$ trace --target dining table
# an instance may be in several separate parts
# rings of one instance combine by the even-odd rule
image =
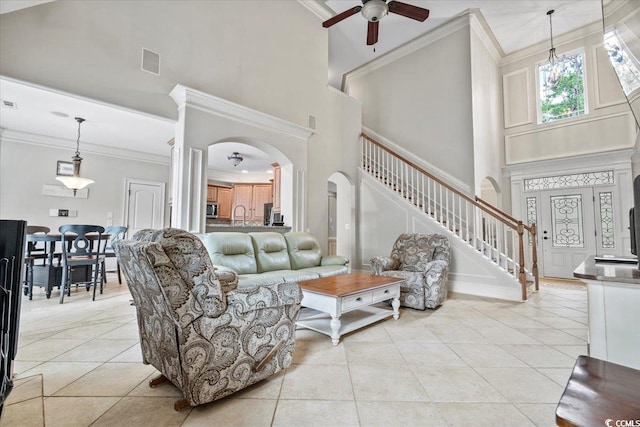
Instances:
[[[32,286],[37,286],[44,287],[47,298],[50,298],[53,288],[60,288],[62,279],[62,259],[63,255],[62,238],[62,233],[42,233],[28,234],[26,237],[27,247],[25,256],[33,263],[30,267],[32,269]],[[77,266],[72,269],[71,276],[72,283],[87,282],[91,281],[92,270],[90,266]],[[111,236],[106,233],[89,233],[85,235],[90,244],[100,238],[102,243],[107,241]],[[71,233],[66,233],[64,241],[70,247],[77,236]],[[25,296],[31,294],[32,290],[26,282],[23,291]],[[38,243],[42,243],[43,247],[37,248]]]

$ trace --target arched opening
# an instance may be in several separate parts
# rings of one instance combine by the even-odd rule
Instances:
[[[351,180],[346,174],[339,172],[333,172],[328,180],[329,214],[329,230],[328,235],[330,252],[332,251],[331,246],[334,245],[335,249],[335,254],[346,256],[353,260],[355,253],[355,188]],[[333,232],[331,228],[333,225]]]
[[[293,226],[294,217],[293,188],[293,164],[284,154],[266,142],[240,137],[233,137],[213,142],[208,146],[207,177],[208,190],[207,201],[216,203],[217,218],[207,218],[207,225],[224,225],[247,226],[280,225]]]
[[[500,189],[499,184],[491,177],[486,177],[481,181],[481,185],[480,187],[481,191],[480,198],[486,202],[496,207],[501,208],[502,202],[501,204]]]

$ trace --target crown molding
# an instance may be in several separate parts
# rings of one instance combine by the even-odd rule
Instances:
[[[481,12],[479,9],[470,9],[469,16],[470,14],[470,25],[493,59],[496,64],[499,64],[502,59],[505,55],[502,49]]]
[[[241,105],[179,84],[169,94],[180,109],[186,106],[192,107],[211,114],[253,126],[277,132],[306,141],[315,134],[314,130],[262,112]]]
[[[112,109],[122,112],[139,116],[172,124],[177,122],[173,119],[148,113],[143,111],[137,110],[106,102],[93,98],[87,97],[73,93],[60,90],[30,82],[9,77],[4,75],[0,75],[0,81],[4,81],[12,83],[66,97]]]
[[[466,27],[470,26],[470,12],[467,10],[458,16],[428,32],[369,62],[345,74],[344,81],[344,92],[348,93],[350,80],[358,78],[400,59],[405,56],[410,54]]]
[[[616,171],[629,169],[631,166],[631,158],[634,152],[635,148],[626,148],[607,152],[580,154],[567,157],[551,159],[545,159],[509,165],[503,167],[503,175],[516,179],[535,177],[540,177],[555,176],[559,174],[570,174],[583,172],[586,170],[612,170]]]
[[[64,139],[4,129],[0,129],[0,141],[23,143],[62,150],[67,150],[72,154],[75,150],[75,141]],[[106,156],[123,159],[165,165],[169,165],[170,161],[169,156],[163,156],[136,151],[104,146],[83,142],[82,145],[82,154],[87,153]]]
[[[331,18],[337,14],[330,8],[321,0],[298,0],[298,2],[321,19],[325,21]]]

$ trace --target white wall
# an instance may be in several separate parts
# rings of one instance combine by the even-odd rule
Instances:
[[[327,123],[319,123],[318,133],[326,134],[320,143],[314,135],[309,145],[310,170],[308,191],[310,196],[325,192],[330,178],[337,172],[343,177],[337,181],[339,184],[337,198],[337,228],[336,233],[338,254],[349,257],[354,264],[358,264],[356,227],[357,215],[357,179],[360,151],[359,139],[362,121],[361,105],[358,101],[331,87],[326,88],[327,103]],[[317,236],[323,236],[320,240],[325,241],[324,236],[329,236],[327,219],[320,213],[327,212],[328,197],[324,197],[324,201],[314,197],[309,206],[309,228],[317,231]]]
[[[128,1],[58,1],[0,15],[0,74],[169,118],[177,118],[176,106],[167,94],[179,83],[300,124],[305,124],[309,113],[318,110],[317,86],[309,81],[327,81],[327,35],[318,18],[296,1],[164,1],[160,0]],[[160,77],[140,70],[141,51],[143,47],[161,54]]]
[[[283,207],[302,204],[300,223],[307,229],[321,236],[326,235],[326,184],[328,176],[336,170],[345,170],[352,176],[357,169],[357,136],[341,137],[344,118],[329,117],[333,105],[327,87],[328,54],[327,31],[321,25],[320,19],[296,1],[172,1],[117,2],[96,0],[89,2],[55,2],[0,15],[0,74],[160,116],[178,119],[178,108],[169,94],[178,83],[302,126],[308,126],[310,114],[316,117],[318,131],[305,146],[270,138],[290,159],[297,162],[290,175],[283,170],[283,180],[304,187],[303,197],[283,201]],[[186,128],[176,130],[192,139],[186,146],[205,150],[213,142],[231,137],[255,137],[232,125],[212,129],[212,124],[198,118],[185,123]],[[160,77],[139,70],[142,47],[161,53]],[[206,183],[206,171],[202,172],[202,189]],[[360,127],[358,115],[355,123],[346,127]],[[345,156],[334,155],[343,151]]]
[[[536,64],[548,59],[548,43],[537,45],[503,58],[501,70],[504,88],[503,94],[505,147],[505,164],[509,165],[617,150],[634,147],[636,133],[634,120],[603,46],[602,27],[600,22],[553,39],[559,56],[581,48],[585,56],[585,76],[587,107],[588,111],[585,115],[538,125]]]
[[[501,168],[504,163],[504,153],[502,139],[501,77],[498,63],[499,57],[493,46],[490,38],[477,18],[472,14],[470,35],[471,51],[472,105],[473,123],[473,147],[475,194],[481,194],[481,186],[484,178],[491,177],[496,183],[501,183],[502,172]]]
[[[472,189],[474,182],[471,63],[469,17],[464,16],[447,25],[454,29],[436,37],[425,45],[389,63],[388,54],[373,63],[351,73],[348,79],[347,93],[363,103],[363,125],[431,163],[437,168],[457,178]]]
[[[0,217],[8,219],[24,219],[31,225],[47,226],[56,231],[60,225],[72,223],[107,225],[107,212],[113,212],[113,225],[121,225],[123,220],[124,196],[124,185],[127,178],[164,182],[168,182],[169,172],[168,164],[153,163],[85,152],[81,152],[83,158],[81,172],[82,176],[92,179],[96,182],[88,187],[88,198],[75,198],[42,196],[42,188],[44,184],[63,186],[55,178],[57,160],[69,161],[73,154],[73,150],[8,140],[0,135]],[[75,218],[49,217],[50,208],[77,210],[79,215]]]

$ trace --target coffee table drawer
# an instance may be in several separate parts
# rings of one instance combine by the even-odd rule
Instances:
[[[392,285],[382,288],[373,291],[373,302],[378,302],[390,299],[398,296],[398,285]]]
[[[372,304],[373,298],[373,292],[365,292],[354,295],[342,298],[342,310],[343,312],[359,306]]]

